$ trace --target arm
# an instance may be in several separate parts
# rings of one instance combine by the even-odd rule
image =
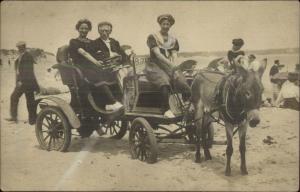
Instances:
[[[81,48],[79,48],[78,51],[78,53],[85,57],[85,58],[97,66],[101,67],[102,62],[98,61],[87,52],[83,49]]]
[[[153,52],[156,56],[160,62],[156,64],[158,64],[169,76],[172,76],[172,71],[174,67],[173,68],[173,63],[169,60],[162,54],[161,53],[158,47],[153,47],[152,50]]]

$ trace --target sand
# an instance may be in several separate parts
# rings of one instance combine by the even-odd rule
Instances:
[[[232,177],[224,176],[226,158],[225,153],[226,145],[215,145],[211,150],[213,159],[199,164],[194,163],[194,152],[191,146],[176,144],[159,144],[159,158],[157,163],[149,164],[132,159],[129,152],[128,133],[122,140],[116,140],[100,137],[94,134],[90,138],[82,139],[76,136],[72,137],[71,145],[67,153],[53,151],[49,152],[40,149],[35,135],[34,127],[25,122],[27,118],[27,113],[24,96],[20,101],[19,108],[19,124],[13,124],[3,121],[8,116],[9,97],[14,87],[14,74],[13,67],[3,66],[1,70],[1,190],[8,190],[126,190],[130,191],[137,190],[168,190],[247,191],[298,191],[299,185],[299,113],[290,109],[268,108],[261,108],[261,123],[255,128],[249,128],[247,136],[247,152],[246,156],[249,174],[243,177],[239,171],[240,161],[238,147],[238,137],[234,136],[234,151],[232,159]],[[55,63],[53,58],[48,60],[42,65],[36,65],[36,71],[39,82],[51,86],[62,86],[60,81],[57,81],[53,78],[46,77],[46,68]],[[215,138],[219,140],[225,140],[225,131],[223,127],[216,125]],[[273,144],[268,144],[263,142],[268,136],[273,138]]]

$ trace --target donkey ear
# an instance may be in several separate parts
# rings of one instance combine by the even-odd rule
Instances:
[[[258,77],[261,79],[266,69],[267,65],[267,61],[268,60],[264,59],[260,61],[260,66],[256,73],[257,73]]]

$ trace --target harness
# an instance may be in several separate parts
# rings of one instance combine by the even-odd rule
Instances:
[[[240,80],[240,76],[238,75],[231,75],[223,77],[222,79],[216,82],[216,81],[211,80],[205,76],[203,72],[198,73],[198,76],[199,75],[206,80],[212,83],[216,83],[217,85],[214,92],[215,97],[214,102],[216,103],[216,107],[208,111],[204,111],[204,116],[208,115],[212,120],[209,123],[215,122],[223,126],[225,126],[225,125],[221,123],[221,121],[220,117],[216,118],[212,115],[213,113],[218,112],[221,114],[224,119],[234,125],[238,124],[244,120],[246,116],[246,112],[243,110],[239,110],[236,108],[238,105],[237,101],[238,95],[239,90],[240,92],[241,84],[239,80]],[[198,118],[193,121],[196,122],[200,120],[204,121],[203,117]],[[236,128],[233,133],[234,135],[238,130],[239,128]],[[214,73],[223,74],[219,72],[214,72],[208,71],[207,72]]]

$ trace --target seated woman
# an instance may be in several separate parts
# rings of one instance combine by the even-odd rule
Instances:
[[[100,69],[103,62],[98,61],[90,55],[91,49],[91,40],[87,38],[88,32],[92,29],[92,25],[90,21],[86,19],[80,19],[76,25],[76,29],[79,33],[79,37],[75,39],[71,39],[69,45],[69,52],[73,62],[76,65],[80,68],[84,75],[90,82],[99,84],[98,88],[103,92],[106,97],[106,100],[109,105],[106,105],[106,110],[116,110],[124,106],[116,100],[107,85],[115,83],[113,79],[105,72]]]
[[[293,109],[299,111],[299,73],[295,72],[290,72],[288,75],[288,80],[286,80],[283,84],[276,101],[276,106],[279,107],[288,108]]]
[[[237,39],[233,39],[232,42],[233,46],[232,44],[232,49],[227,52],[227,57],[230,65],[230,69],[234,70],[232,71],[235,72],[236,72],[236,63],[235,61],[238,56],[245,56],[245,52],[241,50],[241,49],[244,44],[244,43],[243,39],[239,39],[241,38]]]
[[[170,93],[171,81],[174,89],[183,93],[183,97],[188,98],[190,95],[191,91],[184,77],[180,72],[176,71],[175,65],[177,58],[177,53],[179,50],[179,45],[177,39],[173,36],[168,33],[170,28],[175,22],[173,15],[166,14],[158,17],[157,21],[160,25],[161,29],[160,31],[154,34],[149,35],[147,40],[147,44],[150,50],[150,62],[146,64],[144,71],[148,80],[158,87],[159,87],[162,95],[162,111],[166,117],[171,118],[176,116],[171,112],[169,105],[169,97]]]

